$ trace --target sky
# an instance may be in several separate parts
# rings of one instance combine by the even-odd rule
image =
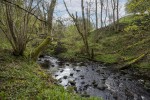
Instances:
[[[57,2],[57,6],[56,6],[54,15],[56,19],[61,18],[62,19],[66,19],[70,18],[67,12],[66,11],[63,1],[64,0],[58,0]],[[78,12],[79,17],[81,14],[81,1],[79,0],[65,0],[66,3],[70,12],[73,14],[76,12]],[[119,9],[119,16],[121,17],[125,16],[125,6],[124,6],[127,0],[118,0],[120,1],[119,6],[120,4]],[[92,6],[93,10],[95,7],[94,3]],[[87,2],[91,0],[89,0],[84,0],[84,2]],[[99,11],[97,12],[100,12],[100,5],[98,9]],[[94,20],[94,16],[90,17]],[[100,16],[100,13],[97,15]],[[90,1],[94,1],[96,0],[92,0]],[[103,17],[105,17],[104,15]],[[91,12],[92,14],[92,11]],[[94,15],[94,12],[93,13]]]

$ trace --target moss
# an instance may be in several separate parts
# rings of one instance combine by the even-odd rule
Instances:
[[[150,69],[150,62],[142,62],[137,66],[144,69]]]
[[[103,55],[99,55],[95,57],[96,60],[101,61],[107,63],[111,63],[109,64],[116,63],[118,61],[119,57],[119,55],[115,54],[101,54]]]
[[[33,60],[37,60],[37,59],[39,55],[47,46],[50,42],[50,39],[52,38],[48,37],[39,45],[39,46],[35,48],[33,52],[31,53],[31,57]]]

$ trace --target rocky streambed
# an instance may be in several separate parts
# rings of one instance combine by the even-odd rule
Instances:
[[[81,94],[81,96],[89,97],[90,96],[94,96],[101,97],[105,100],[150,100],[150,91],[146,90],[143,85],[144,80],[133,77],[132,72],[133,71],[121,71],[119,72],[113,71],[107,67],[102,64],[97,63],[93,62],[67,62],[61,61],[56,58],[48,56],[44,56],[44,57],[38,59],[38,63],[43,67],[48,69],[47,70],[51,73],[52,73],[53,77],[54,78],[58,80],[58,83],[66,88],[69,86],[70,86],[74,87],[74,91],[77,93]]]

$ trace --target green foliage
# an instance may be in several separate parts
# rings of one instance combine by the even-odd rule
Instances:
[[[150,62],[143,62],[139,64],[138,67],[140,67],[144,69],[150,69]]]
[[[111,64],[118,62],[119,55],[117,54],[101,54],[103,55],[99,55],[94,58],[99,61],[100,61]]]
[[[137,32],[148,31],[150,27],[150,16],[146,14],[144,15],[132,15],[132,19],[131,17],[128,17],[126,18],[131,21],[127,21],[131,23],[128,23],[128,27],[127,25],[124,30],[127,32],[132,32],[136,33]],[[122,21],[123,23],[123,20]]]
[[[145,11],[150,12],[150,1],[148,0],[128,0],[128,2],[126,4],[126,11],[129,13],[144,13],[147,12]]]
[[[125,31],[129,32],[132,31],[132,32],[140,30],[138,29],[140,28],[136,25],[131,25],[133,26],[129,26],[125,28]]]

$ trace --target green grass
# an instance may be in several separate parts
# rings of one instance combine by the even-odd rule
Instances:
[[[94,58],[98,61],[100,61],[111,64],[118,62],[119,55],[115,54],[101,54],[103,55],[98,55]]]

